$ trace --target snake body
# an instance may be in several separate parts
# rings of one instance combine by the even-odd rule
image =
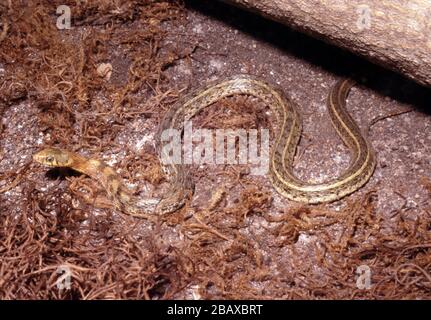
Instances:
[[[276,139],[271,154],[269,175],[272,185],[283,196],[291,200],[313,204],[338,200],[362,187],[372,175],[375,167],[375,156],[371,145],[362,134],[358,126],[346,110],[346,99],[353,82],[349,80],[340,81],[332,88],[327,100],[327,108],[336,131],[351,152],[350,166],[340,176],[323,183],[308,183],[297,178],[293,172],[293,162],[302,129],[302,122],[297,106],[278,89],[261,80],[248,75],[240,75],[212,83],[185,96],[172,107],[163,118],[156,135],[156,146],[160,157],[162,158],[161,135],[165,129],[183,129],[184,122],[189,120],[200,111],[223,98],[235,95],[250,95],[262,100],[271,110],[276,119],[277,125]],[[62,149],[48,148],[34,154],[34,160],[49,167],[68,167],[85,174],[99,181],[106,190],[116,207],[124,212],[137,216],[155,212],[162,213],[172,212],[184,205],[187,197],[193,190],[193,185],[187,173],[186,164],[162,164],[170,183],[171,189],[163,199],[140,199],[133,196],[113,169],[102,161],[84,157],[75,153]]]

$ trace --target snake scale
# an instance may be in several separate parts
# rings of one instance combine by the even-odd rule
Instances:
[[[184,122],[189,120],[200,111],[223,98],[235,95],[250,95],[262,100],[271,110],[277,123],[276,140],[271,151],[269,174],[272,185],[282,196],[292,200],[311,204],[334,201],[354,192],[363,186],[372,175],[375,167],[375,155],[371,145],[364,136],[355,122],[346,110],[346,98],[354,82],[348,79],[337,82],[330,92],[327,99],[327,107],[333,126],[351,153],[350,165],[341,175],[322,183],[308,183],[297,178],[293,171],[293,163],[302,130],[301,116],[295,103],[285,96],[280,89],[250,75],[239,75],[211,83],[183,97],[167,112],[160,124],[156,135],[155,144],[161,158],[161,133],[168,128],[182,129]],[[76,153],[56,148],[47,148],[33,155],[33,159],[37,162],[49,167],[68,167],[87,175],[100,182],[117,208],[127,214],[144,217],[152,213],[167,213],[175,211],[182,207],[193,190],[193,184],[188,175],[186,166],[179,164],[164,164],[163,168],[171,188],[162,199],[136,197],[130,192],[114,169],[102,161],[84,157]]]

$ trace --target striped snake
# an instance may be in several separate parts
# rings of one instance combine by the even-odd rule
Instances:
[[[173,106],[164,117],[157,132],[155,142],[158,153],[162,159],[161,134],[164,130],[172,128],[183,129],[184,122],[189,120],[201,110],[223,98],[235,95],[250,95],[262,100],[270,108],[278,123],[275,142],[271,152],[269,173],[272,185],[283,196],[292,200],[311,204],[334,201],[354,192],[363,186],[372,175],[375,167],[375,156],[371,145],[366,139],[355,122],[345,109],[347,96],[353,84],[352,80],[342,80],[333,87],[327,99],[327,108],[336,131],[351,152],[350,166],[339,176],[322,183],[308,183],[297,178],[293,171],[293,162],[302,129],[302,121],[296,105],[279,90],[263,81],[248,75],[238,75],[206,86],[184,97]],[[105,189],[117,208],[130,215],[146,217],[151,213],[167,213],[175,211],[184,205],[188,197],[193,191],[193,184],[190,180],[186,165],[178,164],[163,164],[163,168],[170,183],[170,190],[163,199],[143,198],[132,195],[113,168],[99,160],[87,158],[67,150],[48,148],[37,153],[32,157],[35,161],[50,167],[68,167],[85,174],[99,181]]]

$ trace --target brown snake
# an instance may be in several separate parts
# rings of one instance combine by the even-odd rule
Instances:
[[[302,123],[300,115],[295,104],[277,89],[263,81],[248,75],[239,75],[206,86],[197,90],[181,99],[170,109],[161,122],[156,138],[156,145],[160,157],[162,152],[160,136],[163,131],[170,128],[182,129],[185,121],[189,120],[201,110],[211,105],[220,99],[234,95],[249,95],[261,99],[271,110],[278,124],[277,138],[271,153],[270,166],[270,179],[273,186],[280,194],[289,199],[310,204],[334,201],[354,192],[364,185],[372,175],[375,167],[375,155],[370,143],[365,139],[356,123],[345,109],[347,95],[354,82],[350,80],[339,81],[332,89],[327,100],[327,108],[336,131],[351,152],[350,166],[340,176],[323,183],[308,183],[297,178],[293,172],[293,162],[302,129]],[[188,176],[185,165],[179,164],[162,165],[172,188],[163,199],[141,199],[133,196],[113,169],[102,161],[86,158],[70,151],[52,148],[47,148],[33,155],[35,161],[50,167],[68,167],[85,174],[99,181],[106,190],[116,207],[126,213],[136,216],[146,216],[150,213],[165,213],[172,212],[183,206],[187,198],[193,191],[193,185]]]

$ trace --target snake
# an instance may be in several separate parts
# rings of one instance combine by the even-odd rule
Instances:
[[[355,83],[352,79],[342,79],[331,88],[326,105],[332,124],[340,138],[350,151],[350,165],[340,175],[321,183],[303,181],[294,174],[294,159],[302,132],[302,121],[298,105],[279,88],[251,75],[241,74],[210,83],[182,97],[168,111],[161,120],[155,138],[155,146],[160,159],[164,158],[161,137],[164,130],[173,128],[184,130],[184,124],[205,108],[224,98],[239,95],[247,95],[257,98],[270,108],[272,114],[275,118],[275,141],[272,146],[269,164],[269,176],[271,184],[280,195],[292,201],[310,204],[327,203],[338,200],[358,190],[368,182],[374,171],[376,163],[375,153],[371,144],[346,109],[346,100],[350,90]],[[48,147],[33,155],[34,161],[49,167],[67,167],[96,179],[103,186],[116,208],[127,214],[145,217],[149,214],[164,214],[173,212],[183,207],[194,191],[194,185],[189,173],[189,166],[179,163],[161,164],[169,184],[169,190],[160,198],[147,198],[134,195],[113,168],[102,161],[63,149]]]

